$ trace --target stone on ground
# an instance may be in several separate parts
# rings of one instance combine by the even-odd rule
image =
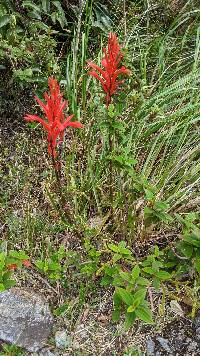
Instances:
[[[11,288],[11,289],[0,293],[0,340],[14,344],[31,352],[36,352],[44,346],[51,332],[53,324],[53,318],[48,305],[41,297],[41,296],[28,289]]]

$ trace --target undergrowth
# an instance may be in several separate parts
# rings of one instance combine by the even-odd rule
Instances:
[[[1,208],[2,240],[0,258],[0,289],[4,290],[14,284],[12,274],[23,266],[22,260],[30,260],[31,266],[24,266],[30,270],[46,279],[53,289],[57,287],[61,296],[55,298],[53,307],[57,316],[68,315],[74,323],[86,300],[93,300],[98,291],[108,287],[113,297],[113,321],[118,321],[122,314],[127,329],[139,318],[146,323],[153,323],[157,313],[164,314],[167,300],[176,300],[184,307],[184,299],[190,300],[185,311],[188,316],[194,317],[200,307],[199,297],[200,249],[199,202],[200,160],[199,120],[200,100],[200,69],[199,65],[200,33],[198,3],[189,0],[177,10],[172,10],[174,5],[169,1],[161,27],[157,26],[159,21],[154,15],[162,9],[162,1],[151,5],[147,2],[118,2],[114,13],[112,0],[107,7],[96,1],[81,2],[81,6],[72,7],[76,14],[76,27],[71,25],[69,37],[66,27],[68,20],[62,7],[55,9],[55,19],[43,5],[55,6],[49,1],[38,3],[22,2],[22,13],[3,2],[4,13],[0,20],[1,47],[0,52],[2,73],[9,73],[9,86],[28,87],[40,97],[47,85],[47,77],[53,74],[59,80],[63,92],[69,103],[69,112],[86,127],[79,132],[68,132],[60,149],[62,193],[66,200],[66,206],[62,207],[64,212],[70,211],[73,221],[67,221],[59,212],[57,187],[45,145],[44,136],[35,123],[21,131],[23,117],[17,116],[18,123],[13,126],[18,138],[14,143],[12,137],[5,138],[3,129],[2,136],[4,149],[1,160],[2,167],[0,172],[2,181]],[[106,45],[107,31],[116,31],[123,47],[124,63],[133,73],[126,80],[122,89],[106,112],[101,87],[86,71],[87,60],[92,58],[94,62],[100,64],[103,49]],[[70,293],[79,299],[77,309],[72,311],[70,300],[63,302]],[[162,301],[157,309],[152,304],[152,293],[160,294]],[[25,25],[26,32],[21,31],[23,17],[29,16],[31,22]],[[108,139],[112,128],[112,150]],[[112,186],[112,202],[110,192],[110,182]],[[17,271],[16,284],[20,277]],[[108,119],[112,124],[108,128]],[[112,182],[108,179],[112,173]]]

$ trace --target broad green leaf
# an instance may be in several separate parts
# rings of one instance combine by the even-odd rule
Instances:
[[[5,289],[5,287],[3,283],[0,283],[0,292],[4,291]]]
[[[133,298],[132,306],[133,304],[136,307],[141,304],[144,300],[146,295],[146,289],[144,288],[142,288],[140,289],[134,293]]]
[[[3,272],[3,277],[2,278],[3,282],[4,282],[9,279],[11,278],[13,272],[12,271],[8,271],[4,273]]]
[[[26,0],[28,1],[23,1],[22,6],[26,8],[26,7],[30,8],[36,12],[39,12],[39,14],[41,10],[40,6],[35,5],[32,1],[30,1]]]
[[[49,270],[54,271],[61,271],[61,265],[57,262],[51,261],[49,264]]]
[[[116,291],[117,294],[126,305],[130,305],[133,304],[133,297],[131,293],[124,289],[120,287],[118,287],[117,286]]]
[[[118,322],[120,318],[120,309],[115,309],[112,313],[112,318],[113,322]]]
[[[155,270],[160,270],[158,269],[163,267],[163,263],[160,261],[154,261],[152,264],[152,268]]]
[[[159,270],[161,271],[156,271],[155,274],[156,277],[162,280],[169,280],[171,278],[171,274],[165,271],[163,271]]]
[[[106,286],[111,285],[112,279],[113,278],[109,276],[105,276],[103,277],[102,278],[100,284],[102,286]]]
[[[24,253],[26,252],[22,251],[17,251],[11,250],[9,254],[9,257],[18,259],[23,260],[28,260],[29,258],[29,256]]]
[[[11,20],[11,16],[9,15],[4,15],[0,17],[0,28],[1,28],[7,25]]]
[[[150,267],[144,267],[143,270],[144,272],[149,274],[154,275],[156,271],[156,270]]]
[[[156,291],[158,291],[160,287],[160,280],[157,278],[153,278],[153,283],[152,284]]]
[[[5,282],[3,282],[5,289],[8,289],[16,285],[16,281],[15,280],[11,280],[10,279],[6,280]]]
[[[196,247],[200,247],[200,239],[198,239],[192,235],[188,235],[183,237],[184,241],[185,241],[192,245]]]
[[[139,277],[136,282],[137,282],[138,285],[145,286],[149,286],[151,282],[147,279],[143,277]]]
[[[127,331],[133,324],[136,318],[136,316],[135,312],[131,312],[133,313],[126,313],[125,316],[125,321],[124,326]]]
[[[119,253],[119,247],[116,245],[112,244],[108,244],[108,248],[114,252]]]
[[[113,296],[113,301],[114,305],[118,310],[121,305],[121,299],[117,293],[116,294],[116,290]]]
[[[194,262],[194,266],[198,273],[200,274],[200,259],[198,258],[196,258]]]
[[[176,247],[185,257],[190,258],[191,258],[194,250],[193,246],[189,244],[184,242],[185,241],[181,241],[177,243],[176,246]]]
[[[50,1],[48,0],[42,0],[42,8],[45,13],[48,13],[50,10]]]
[[[138,278],[140,274],[140,269],[139,265],[136,265],[132,270],[131,275],[134,280],[138,279]]]
[[[155,323],[154,322],[152,317],[152,313],[150,309],[150,308],[145,305],[139,305],[137,309],[135,311],[136,316],[140,319],[146,323],[151,324]]]
[[[124,272],[123,271],[119,272],[120,277],[124,280],[128,282],[130,282],[131,278],[131,276],[128,272]]]
[[[114,263],[118,261],[122,258],[122,255],[117,253],[115,253],[113,257],[112,258],[112,259]]]
[[[43,270],[45,265],[44,261],[39,261],[39,260],[35,262],[35,265],[38,269]]]

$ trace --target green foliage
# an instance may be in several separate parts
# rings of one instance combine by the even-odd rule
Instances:
[[[62,150],[62,158],[66,163],[66,169],[62,171],[63,193],[67,198],[72,215],[80,227],[82,240],[76,236],[66,242],[76,250],[69,250],[60,244],[60,233],[67,234],[70,227],[58,218],[56,202],[51,208],[49,195],[45,193],[42,199],[42,219],[37,211],[35,219],[29,214],[21,220],[12,213],[9,203],[16,192],[10,192],[10,186],[17,184],[17,192],[33,190],[37,186],[44,191],[51,186],[54,195],[53,177],[48,166],[44,172],[41,164],[44,156],[37,139],[37,149],[31,151],[28,143],[23,144],[34,156],[40,155],[38,179],[36,184],[31,182],[33,170],[29,169],[25,152],[25,169],[21,169],[19,156],[16,164],[6,163],[5,168],[9,172],[4,181],[9,187],[4,193],[3,210],[9,210],[5,220],[6,233],[13,245],[17,244],[28,247],[35,257],[35,266],[54,286],[60,284],[63,295],[71,288],[77,297],[80,311],[89,296],[100,284],[102,288],[110,287],[113,291],[113,321],[125,320],[125,328],[130,328],[137,319],[152,324],[156,316],[152,315],[150,300],[151,290],[165,294],[164,289],[178,288],[182,283],[193,301],[190,315],[194,316],[199,307],[200,241],[199,215],[196,211],[199,203],[199,176],[200,172],[199,149],[200,70],[199,63],[199,9],[190,0],[175,14],[169,1],[163,8],[163,1],[157,1],[153,9],[148,1],[127,2],[126,17],[121,21],[122,10],[120,1],[111,1],[107,4],[87,1],[80,6],[74,6],[69,18],[64,2],[49,0],[23,1],[18,9],[15,2],[3,0],[0,6],[0,72],[3,79],[1,91],[9,96],[15,89],[20,97],[21,89],[31,88],[41,94],[47,86],[47,78],[55,74],[65,89],[71,112],[86,125],[81,133],[68,134]],[[107,116],[97,83],[86,74],[86,60],[95,56],[99,64],[105,42],[105,36],[111,27],[117,28],[120,42],[124,44],[124,62],[133,72],[124,85],[124,90],[117,94],[113,103],[109,106]],[[11,251],[7,254],[4,250],[0,254],[0,291],[15,285],[9,265],[14,264],[20,269],[28,257],[22,252]],[[68,300],[55,310],[58,317],[72,312],[73,306]],[[96,228],[89,227],[88,219],[97,214],[102,222]],[[113,186],[113,219],[110,218],[109,186]],[[113,183],[108,182],[110,161],[113,168]],[[175,230],[174,241],[168,240],[168,230]],[[155,236],[161,239],[162,249],[155,246]],[[148,240],[153,247],[153,252],[142,245]],[[112,150],[109,150],[109,134],[113,134]],[[6,112],[10,109],[6,103]],[[4,167],[0,173],[4,175]]]
[[[78,264],[78,258],[77,260],[78,254],[75,252],[71,251],[67,251],[64,246],[61,245],[58,250],[50,255],[49,257],[35,261],[35,265],[38,269],[41,272],[49,278],[52,283],[54,283],[59,280],[60,280],[63,285],[66,286],[68,285],[67,278],[67,276],[66,276],[68,268],[70,264]]]
[[[22,251],[16,251],[12,250],[7,253],[6,251],[0,249],[0,292],[10,288],[16,284],[16,281],[12,279],[13,275],[13,269],[21,269],[23,265],[24,260],[28,261],[29,257]]]
[[[2,349],[2,353],[0,350],[0,356],[23,356],[24,354],[25,353],[21,350],[22,349],[14,345],[4,344],[2,346],[1,344],[3,351]]]
[[[177,271],[185,266],[185,270],[192,268],[196,271],[198,277],[200,274],[200,234],[199,221],[200,221],[198,213],[193,212],[187,214],[183,217],[179,214],[175,214],[178,221],[182,226],[182,231],[180,240],[174,242],[175,249],[180,256],[180,260],[177,261]],[[183,261],[181,261],[181,256],[183,257]]]

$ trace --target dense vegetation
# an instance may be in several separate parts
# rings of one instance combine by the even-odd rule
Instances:
[[[2,143],[1,164],[1,208],[0,225],[1,232],[0,257],[0,292],[16,284],[39,288],[41,277],[47,286],[46,295],[54,293],[51,297],[52,309],[57,317],[69,318],[71,329],[86,303],[98,303],[98,294],[107,291],[113,302],[112,319],[110,323],[125,319],[125,328],[130,328],[137,319],[153,324],[157,316],[165,314],[165,304],[172,300],[180,304],[187,316],[194,317],[200,307],[199,295],[200,267],[200,227],[199,210],[200,152],[199,127],[200,99],[200,13],[198,1],[178,1],[173,0],[141,1],[112,0],[108,1],[60,1],[46,0],[24,1],[0,0],[0,89],[1,139]],[[48,79],[53,75],[60,84],[63,95],[68,101],[68,114],[75,114],[74,120],[85,124],[82,130],[67,128],[64,142],[59,147],[59,156],[52,162],[47,150],[46,134],[38,124],[25,122],[24,115],[30,113],[42,115],[34,100],[34,94],[43,100],[42,94],[48,90]],[[109,32],[116,33],[123,53],[123,65],[131,71],[107,108],[102,89],[97,80],[88,74],[87,64],[88,60],[100,65],[103,55],[101,50],[107,46]],[[59,161],[59,174],[54,167]]]

